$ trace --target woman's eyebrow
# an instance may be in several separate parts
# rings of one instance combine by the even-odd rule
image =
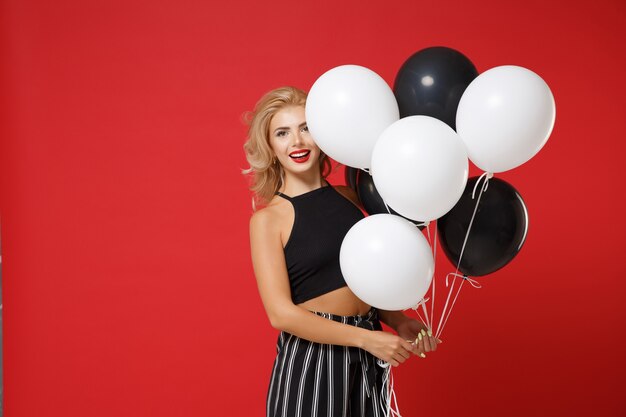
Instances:
[[[289,130],[290,127],[286,126],[282,127],[278,127],[273,131],[276,132],[280,130]],[[299,128],[307,125],[307,122],[303,122],[298,126]]]

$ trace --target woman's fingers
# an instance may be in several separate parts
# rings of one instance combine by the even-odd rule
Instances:
[[[411,352],[404,349],[401,350],[397,352],[397,356],[403,359],[402,362],[404,362],[404,360],[409,359],[411,355]]]
[[[437,350],[437,345],[442,342],[438,338],[434,336],[430,330],[420,330],[416,337],[413,341],[406,340],[406,342],[411,344],[410,352],[422,358],[426,357],[425,352],[432,352]]]
[[[393,357],[393,359],[400,363],[403,363],[410,358],[411,354],[412,353],[405,350],[400,350],[402,351],[398,351]]]
[[[407,359],[399,355],[395,355],[393,360],[399,364],[403,364],[406,360]]]
[[[419,340],[419,341],[416,345],[416,350],[415,355],[421,357],[421,358],[425,358],[426,357],[424,353],[424,344],[423,340]]]
[[[428,338],[429,352],[433,352],[436,351],[437,345],[434,339],[432,338]]]
[[[414,348],[414,346],[412,342],[402,340],[401,343],[402,343],[401,348],[402,349],[407,353],[409,357]]]
[[[403,363],[410,358],[414,349],[414,345],[410,342],[399,338],[399,345],[396,345],[393,352],[391,356],[391,360],[396,362],[398,365],[393,366],[397,366]]]
[[[425,353],[435,351],[439,340],[430,333],[424,330],[419,332],[415,340],[408,340],[395,336],[398,339],[394,340],[390,339],[388,332],[385,336],[387,339],[387,352],[379,357],[393,366],[396,367],[402,364],[414,354],[422,358],[426,358]]]
[[[418,355],[419,353],[418,347],[418,343],[415,342],[417,341],[406,341],[411,343],[411,353]]]
[[[422,339],[424,347],[424,351],[426,352],[430,352],[433,350],[434,350],[431,342],[431,338],[424,330],[420,331],[422,332],[423,339]]]
[[[420,342],[419,346],[422,346],[422,352],[431,352],[436,351],[438,343],[440,342],[432,333],[430,330],[426,331],[422,329],[418,335],[418,339]]]
[[[400,345],[397,349],[394,356],[396,360],[397,360],[402,363],[407,359],[409,359],[411,356],[413,348],[412,344],[404,340],[400,340]]]

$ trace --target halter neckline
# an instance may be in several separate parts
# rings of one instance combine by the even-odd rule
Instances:
[[[291,200],[306,196],[328,188],[332,187],[330,183],[326,181],[327,185],[324,185],[320,187],[303,193],[295,196],[289,196],[279,191],[278,191],[274,194],[277,195],[291,201]]]

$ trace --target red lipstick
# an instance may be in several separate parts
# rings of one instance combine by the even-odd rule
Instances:
[[[299,150],[292,151],[289,155],[295,163],[302,163],[307,162],[310,156],[310,150],[303,149],[299,149]]]

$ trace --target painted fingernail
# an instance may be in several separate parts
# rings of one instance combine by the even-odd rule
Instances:
[[[429,329],[427,332],[428,336],[432,337],[432,331]]]
[[[424,338],[423,337],[421,333],[418,333],[418,338],[420,341]]]
[[[414,344],[418,344],[419,342],[419,338],[418,340],[417,336],[414,342]]]
[[[424,353],[420,353],[419,356],[422,358],[426,358],[426,355]]]
[[[426,336],[427,334],[424,330],[423,328],[420,332],[422,336]]]

